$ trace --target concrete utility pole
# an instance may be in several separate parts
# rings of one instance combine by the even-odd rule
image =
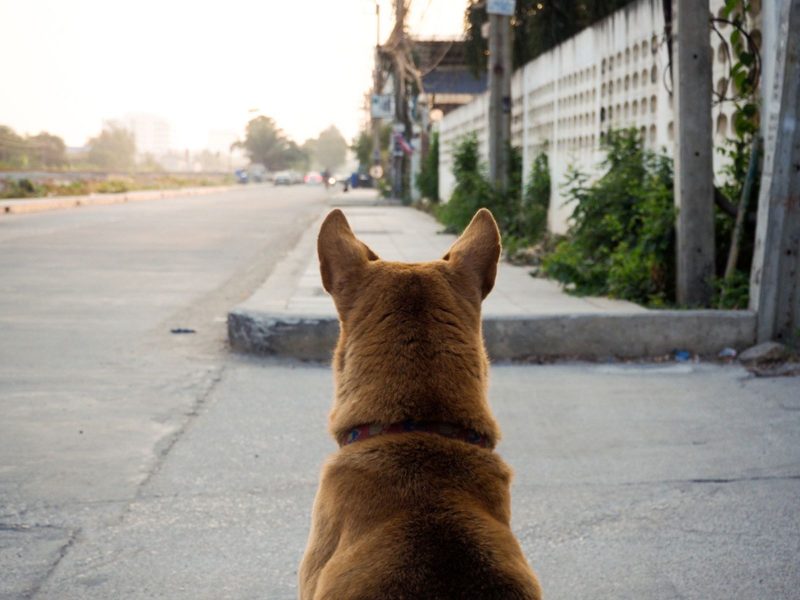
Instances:
[[[410,6],[410,0],[394,0],[395,14],[395,24],[392,39],[392,43],[394,47],[394,64],[395,106],[397,126],[392,135],[402,134],[410,140],[411,126],[408,114],[408,92],[406,83],[405,56],[406,43],[405,26],[405,19]],[[392,146],[393,197],[399,199],[405,199],[408,178],[407,174],[409,163],[403,151],[399,149],[399,145],[393,139]]]
[[[487,8],[489,15],[489,48],[488,71],[489,99],[489,134],[488,145],[490,178],[497,188],[504,190],[508,187],[508,148],[510,141],[511,111],[511,81],[512,67],[511,44],[511,16],[514,12],[514,1],[506,2],[487,2]]]
[[[759,342],[774,340],[791,343],[800,343],[800,0],[779,1],[777,40],[765,39],[764,62],[774,61],[775,71],[771,88],[762,90],[769,110],[762,125],[765,142],[764,164],[760,192],[755,248],[751,275],[750,306],[758,315],[757,336]]]
[[[673,29],[677,41],[673,44],[674,94],[676,130],[675,153],[675,202],[678,209],[677,226],[677,302],[686,306],[709,306],[712,297],[715,264],[712,120],[711,106],[712,94],[712,59],[709,23],[709,0],[673,0]]]
[[[380,3],[376,0],[375,4],[376,18],[376,36],[375,59],[373,89],[373,94],[382,94],[382,78],[381,67],[380,44]],[[373,115],[372,120],[373,148],[372,167],[380,166],[381,161],[380,144],[380,120]]]

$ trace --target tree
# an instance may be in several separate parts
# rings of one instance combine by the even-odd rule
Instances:
[[[305,166],[305,170],[309,170],[313,167],[317,167],[320,166],[316,163],[317,139],[307,139],[300,147],[303,152],[307,158]]]
[[[314,160],[322,167],[329,170],[333,170],[344,164],[348,147],[347,142],[338,129],[332,125],[320,133],[314,145]]]
[[[129,170],[133,169],[136,150],[135,140],[133,133],[125,129],[113,125],[103,130],[100,135],[88,141],[88,162],[93,165],[102,169],[117,170]]]
[[[631,2],[633,0],[559,0],[558,2],[537,0],[517,0],[514,17],[512,21],[513,35],[513,57],[514,67],[518,68],[578,33],[585,28]],[[486,3],[482,0],[471,0],[465,12],[466,57],[469,65],[475,73],[482,73],[486,71],[487,41],[481,34],[482,25],[487,22]]]
[[[65,142],[59,137],[43,132],[35,136],[28,138],[27,142],[30,149],[30,154],[33,162],[38,165],[45,167],[60,167],[67,163]]]
[[[264,165],[268,170],[277,171],[304,161],[305,154],[296,143],[288,138],[282,130],[278,128],[273,119],[265,116],[258,116],[247,123],[245,140],[234,143],[231,148],[239,148],[244,150],[252,163]]]
[[[27,152],[27,145],[24,139],[9,127],[0,125],[0,166],[15,168],[25,167],[28,161]]]
[[[373,136],[368,130],[362,130],[353,141],[350,147],[350,149],[354,152],[359,163],[359,168],[365,171],[368,170],[372,163],[373,145]]]

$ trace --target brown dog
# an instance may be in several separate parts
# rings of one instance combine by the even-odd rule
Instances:
[[[324,466],[314,508],[308,545],[299,572],[300,600],[336,600],[541,599],[540,587],[510,529],[510,468],[492,451],[500,434],[486,400],[488,363],[482,339],[480,305],[494,284],[500,251],[500,233],[490,212],[482,208],[442,260],[416,264],[385,262],[354,236],[341,210],[332,210],[321,227],[318,244],[323,285],[336,302],[341,328],[333,363],[336,392],[329,428],[341,448]]]

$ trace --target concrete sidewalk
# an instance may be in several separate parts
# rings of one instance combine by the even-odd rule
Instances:
[[[483,305],[484,334],[490,355],[496,360],[515,360],[535,358],[576,357],[600,359],[616,357],[649,357],[663,355],[678,349],[705,355],[715,354],[725,347],[744,348],[754,343],[755,317],[747,311],[652,311],[626,301],[566,295],[555,282],[531,277],[527,268],[501,262],[495,287]],[[230,342],[234,349],[263,354],[281,355],[310,360],[328,360],[338,333],[338,324],[332,299],[322,289],[316,252],[316,237],[326,211],[281,262],[263,286],[247,301],[230,312],[228,318]],[[427,261],[441,257],[457,237],[440,233],[442,226],[431,216],[414,209],[380,201],[371,190],[355,190],[331,197],[331,208],[339,206],[345,213],[356,235],[385,260],[411,262]]]

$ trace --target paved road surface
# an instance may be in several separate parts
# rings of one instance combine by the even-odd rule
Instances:
[[[164,456],[220,379],[225,359],[225,320],[228,309],[249,296],[324,207],[326,193],[321,188],[250,186],[225,194],[0,218],[0,501],[0,596],[19,597],[41,585],[60,556],[79,544],[89,529],[118,517],[160,465]],[[172,335],[172,328],[195,328],[197,335]]]
[[[75,599],[295,598],[296,567],[303,549],[319,466],[334,447],[324,431],[331,390],[330,371],[322,366],[261,360],[226,352],[223,316],[263,279],[286,246],[323,207],[319,193],[298,189],[253,188],[215,197],[45,214],[0,221],[0,540],[0,598]],[[513,490],[514,528],[550,599],[614,598],[629,599],[798,599],[800,538],[800,397],[797,379],[755,379],[739,368],[703,365],[627,366],[580,365],[493,367],[491,401],[505,434],[499,450],[517,472]],[[196,328],[195,335],[171,335],[174,327]]]

